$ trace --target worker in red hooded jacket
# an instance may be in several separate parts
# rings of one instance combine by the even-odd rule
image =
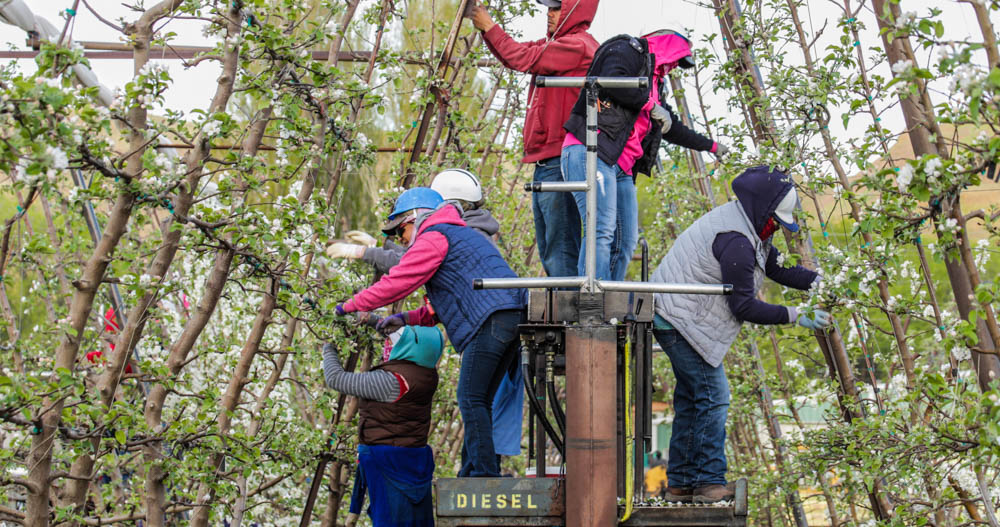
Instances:
[[[524,163],[536,163],[533,181],[562,182],[560,157],[565,134],[563,127],[580,92],[580,88],[550,88],[536,89],[533,76],[582,76],[586,73],[599,43],[587,32],[597,11],[598,0],[536,0],[548,8],[546,38],[525,42],[517,42],[492,20],[485,7],[477,4],[469,10],[473,23],[482,33],[484,41],[494,56],[508,68],[533,75],[528,94],[529,103],[523,129]],[[576,276],[581,238],[580,217],[573,199],[569,193],[534,193],[533,208],[539,257],[548,276]]]

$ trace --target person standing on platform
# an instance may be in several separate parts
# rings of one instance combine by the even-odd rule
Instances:
[[[597,251],[597,279],[623,281],[638,241],[638,208],[635,179],[638,174],[649,174],[657,159],[661,140],[697,151],[708,151],[722,157],[728,149],[684,125],[666,101],[663,86],[666,75],[676,67],[689,68],[695,66],[689,40],[681,33],[665,29],[638,38],[627,35],[616,36],[603,43],[595,54],[586,76],[615,77],[646,77],[649,81],[647,88],[601,89],[599,93],[597,187],[598,199],[596,247]],[[567,181],[586,181],[586,94],[581,92],[565,125],[566,134],[561,155],[562,173]],[[586,192],[573,192],[581,219],[586,216]],[[578,258],[578,273],[584,275],[584,254]]]
[[[831,324],[831,314],[817,309],[813,314],[799,313],[795,307],[769,304],[757,298],[765,277],[785,286],[808,291],[820,278],[820,274],[801,266],[786,268],[779,263],[781,255],[771,242],[771,236],[782,226],[793,232],[799,229],[794,217],[798,196],[787,174],[762,166],[746,170],[732,182],[732,189],[738,199],[717,207],[697,220],[678,237],[651,277],[652,283],[733,284],[733,295],[655,294],[654,337],[669,357],[676,380],[673,403],[675,412],[667,462],[668,485],[663,496],[669,501],[708,503],[731,500],[734,494],[726,482],[727,464],[725,453],[726,424],[730,394],[722,360],[738,335],[743,322],[774,325],[796,323],[811,330],[822,330]]]
[[[535,88],[534,76],[583,76],[587,71],[598,43],[588,31],[598,8],[598,0],[536,0],[548,8],[546,38],[525,42],[516,41],[492,20],[486,8],[478,3],[469,9],[474,26],[482,32],[483,39],[490,51],[505,67],[532,75],[528,93],[528,106],[523,131],[524,163],[535,163],[533,182],[562,182],[560,156],[565,135],[563,126],[580,92],[580,88]],[[560,192],[534,193],[532,199],[536,238],[540,260],[548,276],[576,276],[581,243],[581,222],[572,195]]]

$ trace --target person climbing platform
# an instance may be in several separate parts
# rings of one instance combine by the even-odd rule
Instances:
[[[403,245],[408,248],[398,265],[376,283],[335,308],[340,315],[357,311],[371,311],[404,298],[424,285],[431,305],[404,314],[410,325],[431,325],[440,321],[445,326],[450,340],[462,359],[457,395],[465,430],[460,477],[497,477],[499,473],[493,437],[492,400],[502,379],[516,359],[518,346],[518,325],[524,321],[526,292],[522,289],[473,290],[473,278],[511,278],[516,277],[495,246],[480,233],[464,224],[459,206],[442,201],[441,195],[429,188],[415,188],[402,193],[389,220],[404,216],[398,227]]]
[[[598,43],[588,31],[598,8],[598,0],[536,0],[548,9],[546,38],[519,43],[493,21],[485,7],[472,0],[474,6],[469,9],[474,26],[481,31],[483,39],[490,51],[505,67],[532,75],[528,93],[528,106],[523,127],[524,163],[535,163],[533,182],[562,182],[560,158],[565,132],[562,128],[579,94],[580,88],[554,88],[536,89],[534,76],[581,76],[587,71]],[[580,219],[572,196],[558,192],[533,193],[532,200],[537,247],[542,265],[548,276],[575,276],[580,249]]]
[[[651,283],[733,284],[733,295],[715,296],[683,294],[656,294],[653,335],[669,357],[676,381],[673,401],[675,413],[668,455],[668,485],[663,496],[669,501],[709,503],[733,499],[733,492],[726,482],[725,430],[730,394],[722,360],[737,336],[744,321],[772,325],[794,323],[818,331],[831,325],[830,313],[817,309],[813,314],[799,313],[795,307],[768,304],[757,298],[765,276],[782,285],[808,291],[820,278],[820,274],[801,266],[781,267],[779,251],[771,244],[771,236],[781,225],[794,232],[799,228],[794,219],[797,196],[792,181],[786,174],[761,166],[746,170],[731,183],[738,200],[717,207],[697,220],[680,235],[654,272]]]
[[[359,398],[359,429],[358,462],[349,513],[357,515],[361,513],[365,494],[369,497],[368,513],[375,527],[403,526],[414,527],[434,526],[434,511],[431,487],[435,463],[432,449],[427,443],[432,413],[433,397],[439,381],[436,367],[444,347],[444,337],[437,328],[408,326],[398,329],[390,335],[380,364],[367,372],[350,373],[343,370],[336,347],[327,342],[323,347],[323,368],[326,387]]]
[[[638,206],[634,178],[639,174],[649,174],[656,160],[661,140],[698,151],[709,151],[723,157],[728,149],[684,125],[666,101],[662,87],[665,76],[676,67],[689,68],[694,66],[690,42],[682,33],[664,29],[638,38],[627,35],[616,36],[603,43],[597,51],[586,75],[610,77],[648,77],[648,88],[620,89],[600,89],[600,110],[598,117],[598,148],[597,279],[623,281],[638,241]],[[586,94],[581,92],[564,127],[567,132],[561,154],[562,174],[567,181],[586,181],[586,148],[582,141],[586,140]],[[573,192],[581,219],[586,220],[586,192]],[[584,275],[584,254],[579,255],[577,273]]]

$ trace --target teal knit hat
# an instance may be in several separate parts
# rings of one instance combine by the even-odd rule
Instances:
[[[427,368],[435,368],[438,361],[443,351],[444,343],[444,336],[437,327],[405,326],[399,339],[393,346],[389,356],[389,360],[407,360]]]

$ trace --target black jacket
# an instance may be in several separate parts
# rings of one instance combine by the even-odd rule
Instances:
[[[598,117],[598,157],[608,165],[615,165],[623,151],[641,110],[648,100],[653,84],[655,57],[649,50],[645,39],[620,34],[604,42],[595,54],[586,76],[624,77],[648,77],[649,88],[619,89],[599,89],[600,109]],[[710,151],[714,141],[684,125],[665,99],[665,91],[660,91],[660,105],[670,112],[674,123],[667,134],[662,134],[661,128],[654,123],[642,141],[643,155],[633,166],[633,175],[648,174],[656,160],[660,141],[665,140],[673,144],[699,151]],[[582,142],[586,140],[586,92],[582,91],[564,128]]]

